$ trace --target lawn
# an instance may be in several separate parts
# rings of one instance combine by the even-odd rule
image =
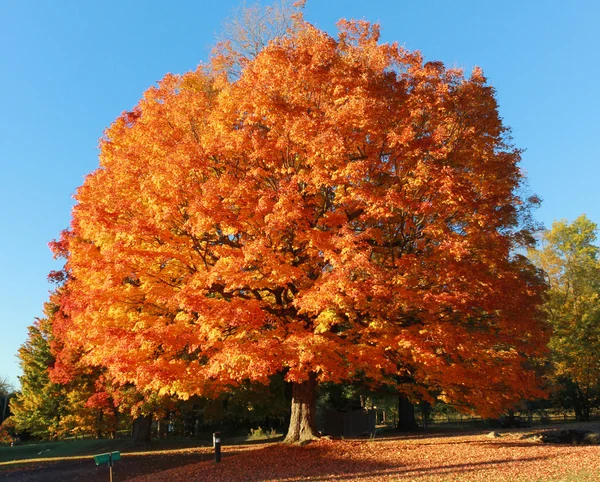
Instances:
[[[524,481],[539,482],[562,481],[600,481],[600,445],[581,446],[544,444],[520,437],[533,429],[500,431],[502,437],[488,438],[486,432],[463,434],[388,435],[370,440],[337,440],[323,439],[303,447],[285,445],[273,442],[223,446],[223,462],[215,465],[210,447],[172,449],[155,452],[125,453],[115,469],[115,480],[152,481],[289,481],[325,480],[366,482],[395,480],[438,481]],[[90,459],[78,461],[48,462],[33,462],[25,469],[10,469],[10,464],[0,465],[1,475],[12,481],[95,480],[107,480],[107,471],[94,467]],[[69,462],[78,463],[77,467],[68,466]]]
[[[18,445],[13,447],[7,446],[0,446],[0,469],[4,466],[21,461],[25,462],[34,459],[76,459],[110,451],[119,451],[128,453],[148,450],[148,447],[134,447],[130,439],[83,439],[67,441],[46,442]],[[182,438],[172,438],[165,440],[153,441],[150,447],[154,450],[176,449],[198,447],[203,442]],[[207,441],[202,445],[208,445]]]

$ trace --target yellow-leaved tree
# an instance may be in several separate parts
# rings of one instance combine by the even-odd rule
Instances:
[[[543,233],[542,244],[538,250],[530,249],[530,256],[536,265],[544,271],[548,287],[546,300],[544,307],[547,319],[554,332],[550,341],[551,357],[554,370],[552,374],[557,386],[563,389],[561,398],[576,414],[578,420],[588,420],[593,407],[598,405],[600,394],[600,264],[598,259],[597,232],[597,225],[588,219],[584,214],[570,223],[564,220],[554,222],[551,229]]]

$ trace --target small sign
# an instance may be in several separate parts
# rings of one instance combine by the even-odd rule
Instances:
[[[112,466],[112,462],[116,461],[121,459],[121,455],[119,451],[114,451],[116,452],[107,453],[96,455],[93,456],[95,461],[96,465],[108,464]]]

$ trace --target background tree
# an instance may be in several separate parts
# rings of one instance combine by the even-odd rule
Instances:
[[[306,441],[315,436],[315,398],[317,382],[361,377],[375,384],[397,376],[461,404],[463,410],[489,414],[536,392],[536,376],[527,366],[528,356],[543,352],[546,342],[537,307],[541,285],[533,267],[514,252],[528,236],[519,226],[518,207],[527,203],[516,194],[522,182],[519,151],[510,146],[493,94],[479,68],[469,77],[393,45],[378,43],[379,28],[366,22],[341,22],[338,40],[298,19],[293,33],[270,44],[245,65],[238,80],[223,74],[223,54],[212,65],[182,76],[168,75],[107,130],[101,143],[100,166],[78,191],[71,227],[53,247],[67,256],[69,296],[63,307],[69,318],[64,343],[81,343],[83,360],[91,366],[102,366],[114,384],[134,384],[138,390],[165,395],[215,397],[247,381],[265,383],[277,372],[293,385],[291,421],[286,441]]]
[[[598,260],[597,226],[583,214],[570,224],[565,220],[554,222],[551,229],[543,234],[541,247],[537,250],[530,250],[530,257],[545,274],[548,290],[544,308],[553,331],[550,344],[555,380],[562,391],[560,399],[567,402],[575,411],[578,419],[589,419],[591,406],[598,404],[600,393],[600,267]]]
[[[0,377],[0,425],[7,418],[10,416],[9,403],[9,399],[15,395],[14,389],[11,383],[5,377]]]
[[[54,358],[51,353],[50,344],[52,333],[52,319],[59,307],[50,301],[44,305],[44,317],[36,319],[32,326],[28,326],[28,338],[19,350],[18,355],[23,374],[19,379],[21,387],[19,392],[10,402],[10,409],[12,413],[12,421],[17,431],[27,433],[38,438],[54,438],[60,434],[60,422],[65,410],[65,396],[59,384],[54,383],[50,380],[48,370],[54,364]]]
[[[233,11],[231,16],[224,22],[222,31],[217,38],[218,42],[214,50],[215,58],[225,61],[223,65],[229,75],[238,78],[245,66],[261,52],[270,42],[290,36],[301,24],[302,10],[306,1],[276,0],[272,5],[262,6],[258,3],[248,4],[245,0]]]
[[[61,392],[66,399],[67,411],[60,423],[63,434],[75,435],[93,432],[99,438],[106,436],[115,437],[120,424],[129,427],[128,421],[132,419],[132,435],[134,444],[144,444],[150,442],[153,416],[162,414],[172,401],[167,397],[161,397],[154,393],[144,393],[138,390],[131,384],[114,384],[106,375],[104,366],[93,366],[87,363],[84,357],[85,349],[83,341],[68,336],[71,325],[69,317],[66,313],[71,298],[69,292],[68,273],[63,271],[51,273],[51,278],[60,280],[63,284],[54,296],[55,301],[63,309],[56,310],[52,318],[52,338],[50,343],[51,353],[54,359],[49,371],[51,381],[61,386]],[[66,256],[54,246],[57,256]]]
[[[36,320],[29,330],[28,338],[19,351],[23,375],[20,379],[21,389],[11,401],[10,407],[12,412],[11,426],[19,433],[45,439],[88,434],[94,434],[98,437],[115,433],[117,420],[116,408],[99,370],[90,368],[84,369],[73,361],[67,372],[65,363],[57,363],[56,355],[57,337],[63,316],[60,307],[60,299],[64,294],[64,289],[60,288],[53,293],[44,307],[44,317]],[[66,354],[62,351],[63,361]]]

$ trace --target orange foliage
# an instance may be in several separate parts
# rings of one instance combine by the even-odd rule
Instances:
[[[231,81],[214,65],[180,76],[170,74],[147,92],[137,106],[114,121],[101,142],[100,166],[79,189],[70,229],[55,246],[57,253],[67,257],[68,297],[63,308],[69,317],[63,343],[81,347],[85,363],[105,367],[111,379],[163,394],[209,396],[247,379],[266,382],[269,375],[285,369],[288,381],[304,381],[312,371],[321,380],[340,381],[360,373],[377,382],[391,375],[404,376],[482,414],[494,413],[523,396],[536,394],[534,374],[523,364],[543,350],[547,337],[538,320],[539,284],[527,262],[513,254],[519,240],[518,211],[523,202],[516,193],[522,180],[519,151],[508,145],[492,90],[478,68],[469,77],[393,45],[378,43],[379,28],[366,22],[341,22],[338,40],[305,23],[292,36],[271,44],[246,65],[239,80]]]

